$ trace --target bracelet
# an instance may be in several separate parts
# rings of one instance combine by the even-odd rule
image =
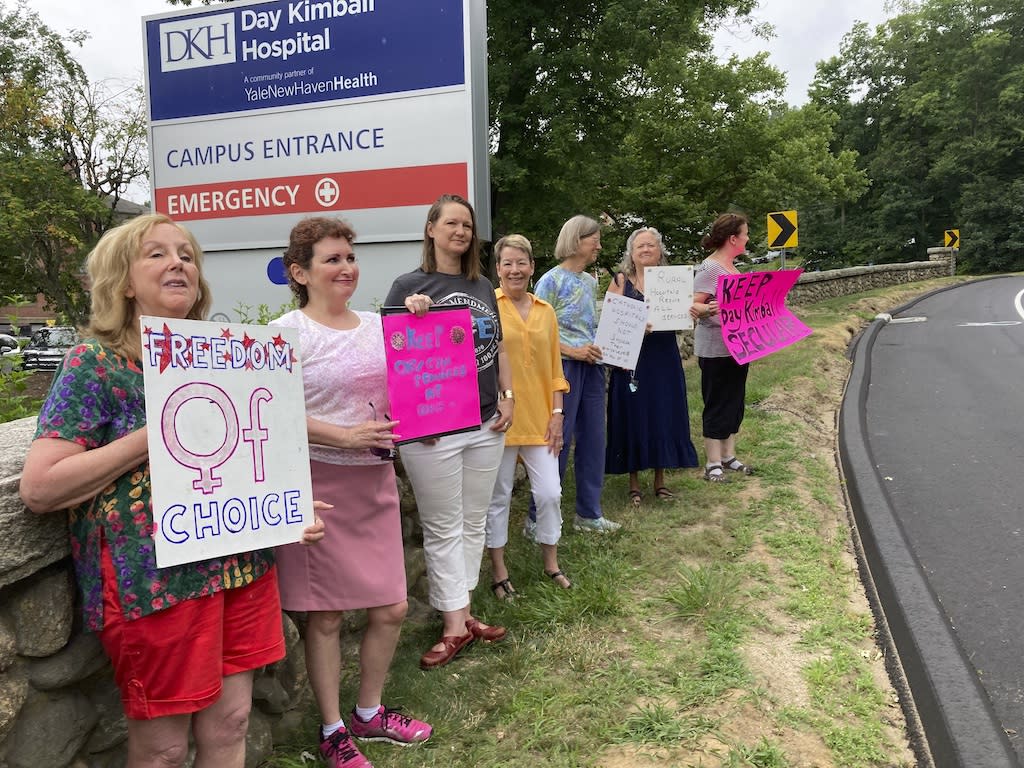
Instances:
[[[552,415],[562,415],[565,413],[564,412],[562,408],[555,408],[551,411]]]

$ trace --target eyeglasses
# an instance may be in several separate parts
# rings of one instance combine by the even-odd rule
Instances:
[[[397,449],[393,448],[384,448],[372,447],[368,450],[374,455],[385,461],[394,461],[397,457]],[[374,421],[378,420],[374,404],[370,401],[369,405],[371,409],[372,417]],[[385,411],[383,419],[390,422],[391,418]]]

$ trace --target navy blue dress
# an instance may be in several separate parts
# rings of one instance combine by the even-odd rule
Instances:
[[[610,368],[607,414],[606,474],[619,474],[657,468],[698,467],[698,456],[690,436],[690,424],[683,368],[674,331],[655,331],[645,336],[635,373],[618,368]],[[643,300],[643,296],[627,278],[623,294],[629,298]],[[635,384],[635,392],[630,390],[631,378]]]

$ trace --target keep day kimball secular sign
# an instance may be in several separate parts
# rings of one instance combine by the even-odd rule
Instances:
[[[716,292],[720,313],[722,337],[732,357],[741,365],[773,353],[810,335],[812,331],[785,307],[785,297],[803,272],[798,269],[719,275]]]
[[[305,528],[314,522],[302,375],[297,352],[298,333],[292,329],[250,325],[226,324],[143,316],[141,321],[155,543],[158,566],[164,567],[299,541]]]

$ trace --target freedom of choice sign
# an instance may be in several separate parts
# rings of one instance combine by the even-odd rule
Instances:
[[[301,368],[296,350],[297,333],[291,329],[142,317],[143,359],[157,564],[163,567],[298,541],[314,519]]]
[[[152,177],[155,209],[187,224],[207,250],[272,247],[286,243],[289,230],[302,215],[344,212],[364,242],[420,240],[427,207],[442,193],[459,193],[479,204],[487,195],[485,90],[470,87],[485,69],[469,54],[468,31],[483,28],[482,4],[466,0],[277,0],[273,2],[242,2],[144,18]]]

